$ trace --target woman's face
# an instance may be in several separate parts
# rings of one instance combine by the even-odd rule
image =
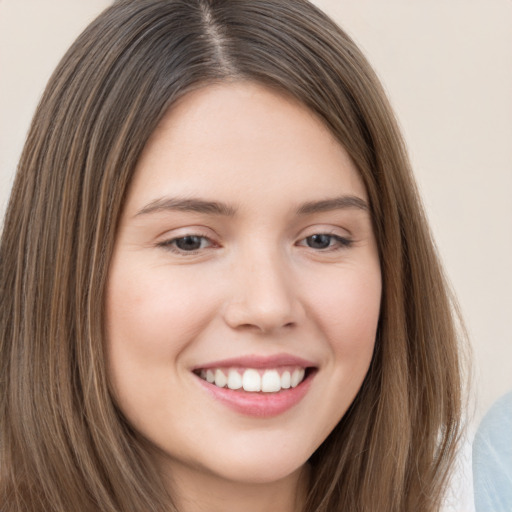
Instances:
[[[201,474],[235,482],[269,483],[296,474],[341,419],[360,388],[372,358],[381,298],[381,273],[365,188],[348,154],[310,111],[290,98],[253,83],[239,82],[205,87],[186,95],[169,111],[149,141],[138,164],[120,222],[109,277],[107,297],[107,320],[109,371],[115,400],[131,425],[158,448],[160,462],[174,474]]]

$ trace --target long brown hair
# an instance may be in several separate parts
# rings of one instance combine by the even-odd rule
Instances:
[[[204,84],[229,80],[252,80],[294,96],[320,117],[349,153],[364,179],[370,200],[383,277],[381,316],[373,360],[364,384],[348,412],[310,460],[312,478],[306,511],[430,512],[438,509],[455,449],[460,425],[460,369],[454,308],[428,228],[396,122],[376,76],[353,41],[323,13],[304,0],[120,0],[95,20],[75,42],[52,76],[34,118],[20,162],[4,224],[0,250],[0,509],[4,512],[119,512],[175,509],[141,439],[121,415],[110,395],[104,355],[104,293],[117,223],[134,169],[144,145],[169,106],[185,93]]]

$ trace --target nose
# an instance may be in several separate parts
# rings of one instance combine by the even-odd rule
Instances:
[[[274,253],[260,253],[245,258],[236,265],[231,277],[230,295],[225,304],[224,313],[225,321],[231,328],[251,330],[262,333],[268,333],[291,328],[298,324],[302,315],[302,306],[298,296],[290,267],[285,261]]]

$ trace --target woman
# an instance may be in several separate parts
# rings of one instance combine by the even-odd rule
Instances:
[[[343,510],[438,511],[459,432],[460,374],[452,304],[429,233],[394,118],[375,75],[353,42],[329,19],[306,1],[134,0],[117,2],[90,25],[68,52],[50,80],[27,139],[6,217],[0,251],[2,396],[1,425],[1,503],[4,511],[232,510]]]

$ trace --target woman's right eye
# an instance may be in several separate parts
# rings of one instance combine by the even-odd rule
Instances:
[[[203,249],[204,249],[214,246],[213,242],[206,237],[198,235],[186,235],[182,237],[178,237],[158,243],[159,246],[177,253],[184,254],[194,254]]]

